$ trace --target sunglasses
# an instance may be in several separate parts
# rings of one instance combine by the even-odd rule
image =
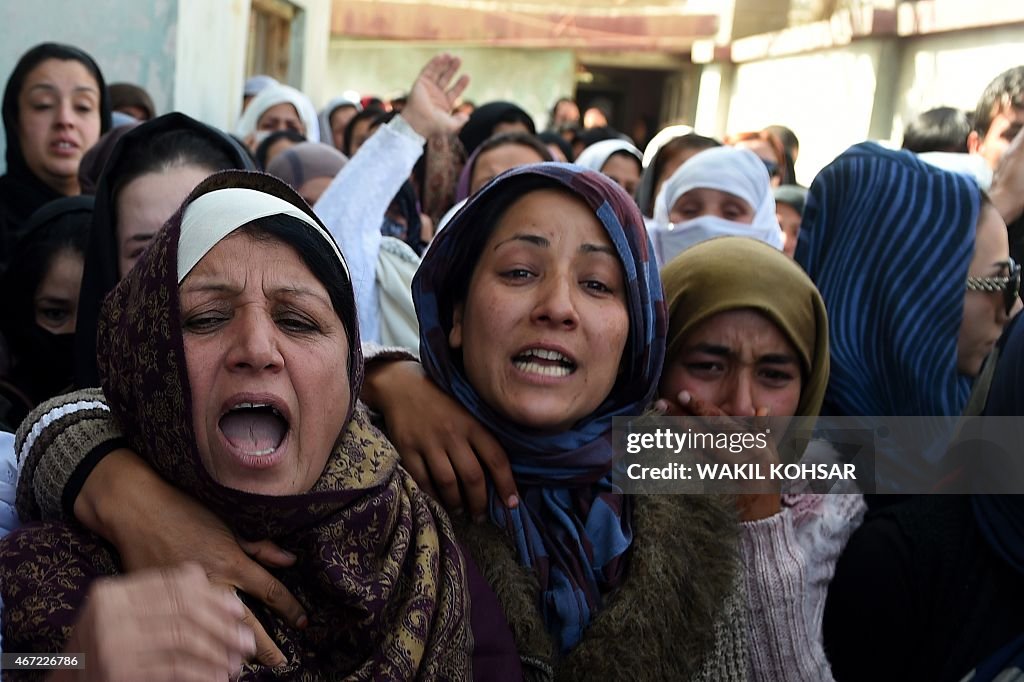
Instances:
[[[778,164],[766,159],[761,159],[766,168],[768,172],[770,177],[774,177],[779,171]]]
[[[1009,276],[987,277],[967,277],[966,290],[975,291],[990,292],[1003,291],[1006,313],[1010,314],[1018,299],[1021,281],[1021,265],[1016,263],[1012,258],[996,264],[1009,269]]]

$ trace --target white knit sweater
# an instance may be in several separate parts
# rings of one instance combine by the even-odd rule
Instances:
[[[748,621],[751,680],[780,681],[829,681],[833,679],[822,641],[822,621],[828,585],[834,574],[836,563],[849,538],[862,521],[866,508],[862,494],[832,494],[784,495],[782,512],[766,519],[741,524],[740,542],[750,613]]]

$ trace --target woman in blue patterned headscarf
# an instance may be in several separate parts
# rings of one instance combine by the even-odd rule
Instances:
[[[993,279],[1006,274],[1008,253],[1004,226],[1000,234],[996,211],[982,209],[982,195],[972,180],[928,166],[909,153],[890,151],[869,142],[852,147],[819,174],[810,189],[795,257],[816,284],[826,304],[831,330],[831,377],[822,413],[834,415],[960,415],[966,403],[972,378],[978,373],[982,359],[998,338],[1007,316],[1001,291],[969,291],[968,277]]]
[[[572,165],[548,163],[521,167],[505,173],[477,194],[430,246],[412,287],[420,324],[422,361],[431,378],[493,432],[507,452],[521,499],[509,509],[490,489],[490,524],[460,535],[501,598],[525,663],[535,655],[553,665],[613,675],[618,666],[648,666],[648,674],[675,677],[693,670],[711,639],[711,624],[724,597],[731,571],[728,523],[716,501],[665,496],[661,499],[624,497],[612,490],[612,416],[641,414],[654,395],[665,353],[666,316],[661,285],[641,216],[633,200],[607,177]],[[528,582],[514,582],[492,540],[496,534],[502,547],[513,546],[516,564],[527,569]],[[526,610],[537,613],[551,641],[539,643]],[[704,561],[718,562],[693,581],[682,575]],[[648,656],[626,631],[646,632]],[[691,529],[695,515],[709,520],[702,530]]]

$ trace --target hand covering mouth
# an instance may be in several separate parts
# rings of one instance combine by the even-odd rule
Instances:
[[[513,357],[513,364],[518,370],[528,373],[546,376],[563,377],[571,374],[577,369],[577,364],[567,356],[559,351],[539,348],[527,349]]]
[[[239,403],[222,416],[219,422],[219,428],[232,446],[249,455],[260,456],[271,454],[280,446],[289,429],[289,424],[286,418],[272,405],[264,403]]]

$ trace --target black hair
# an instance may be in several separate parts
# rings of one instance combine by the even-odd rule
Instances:
[[[629,151],[620,149],[610,154],[605,161],[605,165],[611,159],[616,157],[625,158],[635,163],[639,172],[642,172],[643,168],[641,159]]]
[[[4,291],[4,296],[0,299],[3,327],[34,324],[34,295],[57,256],[63,251],[70,250],[84,257],[88,243],[93,204],[92,197],[68,197],[45,204],[30,218],[28,230],[15,245],[10,264],[0,280],[0,290]],[[4,331],[10,338],[10,330]]]
[[[351,149],[352,140],[355,128],[358,123],[365,120],[374,120],[386,112],[382,108],[374,107],[368,107],[354,115],[346,125],[343,138],[343,149],[341,150],[347,157],[351,158],[352,154]]]
[[[533,120],[527,112],[511,102],[495,101],[486,104],[474,110],[466,123],[458,133],[459,139],[467,156],[471,155],[484,141],[492,136],[496,127],[502,124],[522,124],[530,134],[536,134],[536,128]]]
[[[904,133],[902,148],[916,153],[933,152],[944,152],[967,153],[967,138],[972,128],[966,112],[952,107],[938,107],[922,113],[909,123]]]
[[[795,156],[795,152],[799,149],[799,141],[795,133],[790,128],[778,124],[767,126],[764,130],[775,135],[781,143],[785,151],[791,158]]]
[[[392,111],[379,112],[370,125],[370,130],[373,131],[383,125],[387,124],[397,116],[399,115],[400,111],[390,110]]]
[[[571,103],[579,109],[578,103],[571,97],[559,97],[554,103],[549,113],[548,124],[548,128],[552,129],[554,126],[555,119],[559,105],[566,103]]]
[[[148,92],[140,86],[131,83],[119,82],[108,85],[108,91],[110,96],[112,110],[119,110],[124,107],[136,107],[146,111],[146,116],[143,120],[148,120],[156,116],[156,108]]]
[[[721,142],[713,138],[704,136],[694,133],[689,133],[673,138],[660,147],[646,171],[653,179],[649,185],[650,196],[644,198],[652,207],[656,198],[653,194],[658,181],[662,174],[668,160],[680,152],[693,150],[700,151],[722,146]],[[638,186],[638,194],[642,190]]]
[[[351,108],[357,112],[361,109],[357,103],[343,100],[338,103],[327,112],[326,121],[331,132],[333,133],[333,124],[332,119],[335,112],[342,109]]]
[[[574,142],[582,144],[585,148],[602,141],[614,139],[620,139],[628,141],[632,144],[632,140],[627,136],[610,126],[601,126],[581,130],[576,136]]]
[[[297,131],[290,128],[273,132],[258,144],[255,154],[255,159],[257,164],[260,169],[265,169],[268,164],[268,158],[269,152],[272,146],[283,139],[286,139],[296,144],[307,141],[307,138]]]
[[[993,120],[1002,108],[1009,107],[1024,109],[1024,66],[1018,66],[1009,69],[1000,74],[987,86],[979,100],[974,116],[974,129],[983,137],[987,134]]]
[[[36,66],[48,59],[79,62],[88,70],[96,82],[99,92],[99,112],[101,127],[101,134],[107,132],[111,127],[111,109],[109,96],[104,78],[95,60],[81,49],[70,45],[49,42],[37,45],[29,50],[20,58],[7,82],[3,97],[2,118],[7,140],[6,157],[8,171],[25,167],[19,137],[19,97],[26,77]]]
[[[492,136],[479,145],[477,152],[477,158],[482,154],[495,148],[511,144],[515,144],[528,147],[536,151],[541,157],[543,161],[553,161],[553,157],[544,143],[535,135],[519,131],[501,133]]]
[[[568,141],[560,134],[555,132],[548,131],[537,134],[537,138],[546,145],[554,144],[560,149],[568,162],[572,163],[575,159],[572,147]]]
[[[342,264],[334,255],[333,250],[324,244],[324,238],[314,232],[308,224],[292,216],[280,214],[258,219],[236,231],[258,240],[271,239],[279,241],[293,248],[314,276],[327,290],[332,306],[342,323],[348,336],[350,381],[354,378],[359,352],[357,329],[357,318],[352,283]]]
[[[173,168],[189,165],[194,165],[214,171],[234,167],[235,163],[224,150],[211,145],[208,138],[192,130],[183,129],[162,132],[140,141],[139,145],[132,149],[132,153],[122,157],[122,161],[117,170],[118,176],[112,189],[112,196],[117,196],[126,185],[138,177],[155,172],[164,172]]]
[[[554,161],[550,151],[535,135],[519,131],[500,133],[489,138],[478,146],[472,161],[473,165],[470,169],[470,184],[472,184],[472,177],[475,172],[476,163],[482,155],[494,149],[509,145],[517,145],[526,147],[533,150],[540,156],[540,160],[546,162]]]

